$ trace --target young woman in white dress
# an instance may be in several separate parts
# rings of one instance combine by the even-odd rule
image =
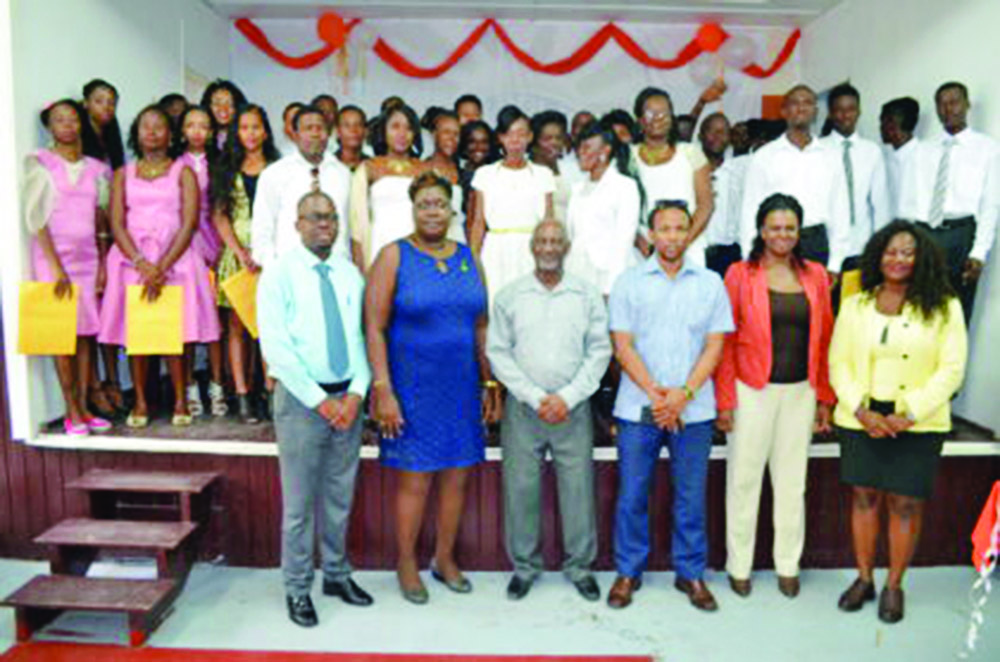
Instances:
[[[509,105],[503,108],[498,115],[497,132],[502,151],[502,159],[494,163],[482,166],[476,170],[472,183],[475,199],[473,206],[474,215],[470,231],[470,248],[481,257],[485,273],[490,301],[500,289],[520,276],[533,270],[534,266],[529,246],[531,235],[538,222],[553,215],[552,195],[555,188],[553,173],[548,167],[532,164],[527,157],[527,150],[533,139],[529,118],[516,106]]]
[[[361,271],[366,271],[383,247],[413,232],[412,204],[408,192],[410,184],[415,177],[425,170],[426,166],[419,158],[422,148],[419,121],[414,111],[407,105],[393,105],[378,119],[373,128],[372,145],[375,157],[364,161],[355,171],[352,179],[349,209],[349,221],[352,259]]]
[[[671,98],[667,92],[659,88],[647,87],[635,99],[634,111],[642,133],[641,140],[632,147],[633,170],[638,177],[645,193],[644,218],[659,200],[684,200],[692,217],[690,241],[686,256],[694,262],[703,265],[706,242],[703,234],[713,210],[713,200],[710,165],[698,145],[679,142]],[[644,237],[640,236],[636,246],[644,254],[648,254],[648,245]]]

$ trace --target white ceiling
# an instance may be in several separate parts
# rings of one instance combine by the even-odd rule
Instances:
[[[349,1],[257,0],[201,0],[219,15],[233,19],[243,17],[268,18],[306,18],[318,16],[324,11],[335,10],[346,17],[373,18],[493,18],[547,20],[689,22],[712,20],[732,24],[771,24],[804,25],[841,2],[841,0],[695,0],[659,2],[654,1],[602,0],[591,2],[579,0],[472,0],[376,0],[368,2]]]

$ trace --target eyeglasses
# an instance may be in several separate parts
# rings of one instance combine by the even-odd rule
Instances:
[[[329,213],[315,213],[298,216],[301,221],[302,220],[313,223],[317,223],[325,221],[336,223],[338,220],[338,215],[333,212]]]
[[[668,111],[663,110],[657,111],[651,109],[644,111],[643,115],[645,119],[650,121],[658,119],[664,119],[670,117],[671,113]]]

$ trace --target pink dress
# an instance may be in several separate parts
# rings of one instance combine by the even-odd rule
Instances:
[[[177,159],[166,174],[153,180],[145,180],[137,176],[135,162],[125,165],[125,222],[128,232],[140,253],[150,262],[157,262],[168,249],[174,237],[181,227],[181,192],[180,177],[185,163]],[[167,276],[166,284],[183,286],[183,339],[185,343],[215,342],[220,336],[220,328],[214,296],[205,262],[194,251],[191,245],[172,266]],[[99,339],[102,343],[124,345],[126,336],[125,326],[126,286],[141,284],[140,274],[115,244],[107,255],[107,284],[101,310]]]
[[[93,336],[99,332],[99,307],[95,290],[99,261],[96,232],[96,210],[98,206],[98,179],[111,177],[109,168],[101,162],[90,157],[84,157],[84,168],[75,185],[70,182],[65,161],[59,156],[44,148],[36,153],[37,160],[50,173],[55,189],[53,210],[46,225],[58,256],[71,282],[79,286],[77,334],[81,336]],[[55,277],[37,239],[31,239],[31,257],[35,280],[43,282],[55,282]]]
[[[220,253],[222,243],[212,220],[211,205],[209,198],[209,166],[205,154],[196,155],[189,153],[184,153],[179,160],[192,169],[196,178],[200,195],[199,200],[199,223],[196,231],[192,238],[191,247],[210,267],[214,265]]]

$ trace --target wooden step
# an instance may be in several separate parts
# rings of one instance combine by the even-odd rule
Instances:
[[[34,539],[35,543],[47,545],[66,545],[92,547],[98,547],[106,549],[171,550],[175,549],[199,526],[192,522],[149,522],[118,520],[79,519],[66,519]]]
[[[206,523],[209,519],[212,490],[208,489],[223,476],[219,472],[149,471],[139,471],[108,469],[94,469],[66,483],[67,488],[87,491],[90,496],[90,516],[99,519],[120,519],[125,512],[132,516],[127,519],[164,519],[163,503],[147,503],[166,497],[169,501],[168,510],[176,512],[175,519]]]
[[[84,576],[101,550],[118,550],[139,551],[150,555],[156,559],[158,578],[173,578],[183,582],[195,560],[194,539],[191,534],[198,528],[198,524],[191,522],[149,522],[118,520],[71,519],[63,521],[33,540],[37,543],[51,546],[50,560],[52,574]]]
[[[142,492],[147,493],[200,493],[222,475],[217,472],[134,471],[113,469],[94,469],[65,484],[67,488],[94,491]]]
[[[73,610],[121,612],[128,615],[129,639],[132,646],[141,645],[160,621],[177,595],[179,585],[171,580],[155,580],[93,579],[62,575],[37,576],[5,599],[1,604],[15,608],[18,641],[26,641],[37,631],[56,618],[62,611]]]

